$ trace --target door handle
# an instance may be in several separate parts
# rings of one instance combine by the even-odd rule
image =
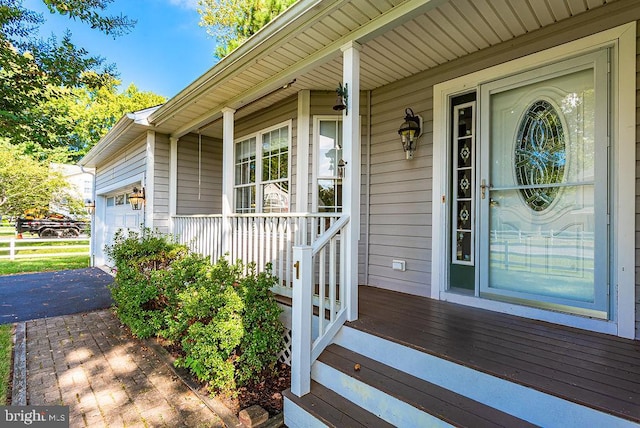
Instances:
[[[491,188],[490,184],[487,184],[485,179],[483,179],[482,178],[480,187],[481,189],[481,199],[485,199],[486,197],[486,190]]]

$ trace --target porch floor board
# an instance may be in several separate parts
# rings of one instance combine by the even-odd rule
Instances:
[[[553,324],[376,288],[362,285],[359,289],[359,320],[347,324],[354,328],[454,362],[458,364],[633,421],[640,422],[640,342]]]
[[[311,385],[311,392],[302,397],[298,397],[293,394],[290,389],[283,392],[284,396],[304,409],[330,427],[343,428],[366,428],[370,427],[383,428],[390,428],[394,427],[383,420],[359,407],[346,399],[318,383],[312,380]]]

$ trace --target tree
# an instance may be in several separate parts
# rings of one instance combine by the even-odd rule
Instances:
[[[124,114],[161,104],[167,101],[164,97],[151,92],[141,92],[133,83],[123,91],[118,91],[119,81],[114,79],[110,83],[97,88],[84,87],[70,90],[68,94],[49,101],[40,107],[62,113],[62,117],[57,120],[68,120],[68,128],[65,137],[70,156],[73,160],[77,160],[99,141]]]
[[[0,140],[0,214],[10,216],[18,216],[29,210],[36,208],[44,209],[52,202],[59,204],[77,204],[70,192],[69,184],[60,173],[52,171],[47,163],[37,161],[30,157],[23,154],[23,150],[19,147],[9,143],[5,140]]]
[[[222,58],[232,51],[295,2],[295,0],[199,0],[200,7],[198,10],[201,16],[200,25],[207,28],[207,32],[218,39],[218,44],[215,53],[218,58]]]
[[[59,40],[55,35],[46,40],[36,38],[38,28],[44,21],[43,16],[23,7],[23,0],[0,0],[0,137],[5,137],[15,144],[27,142],[46,150],[67,145],[66,137],[72,122],[55,108],[57,104],[53,101],[69,94],[74,88],[87,88],[96,89],[112,82],[116,72],[114,66],[105,64],[103,58],[92,56],[85,50],[75,45],[68,30]],[[115,37],[128,31],[136,23],[122,16],[105,16],[101,13],[114,0],[42,0],[51,11],[85,22],[93,28]]]

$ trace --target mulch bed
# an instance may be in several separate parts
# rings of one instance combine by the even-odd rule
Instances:
[[[231,410],[236,414],[241,410],[256,404],[260,406],[269,412],[270,417],[275,416],[283,411],[283,401],[282,392],[290,387],[290,367],[285,364],[279,363],[276,374],[267,378],[262,382],[238,388],[238,396],[235,398],[228,398],[217,397]]]
[[[278,363],[274,374],[266,377],[264,381],[238,388],[236,397],[216,396],[216,398],[237,415],[241,410],[257,404],[269,412],[270,417],[277,415],[283,411],[283,401],[282,392],[290,387],[291,383],[291,376],[290,367],[282,363]],[[182,356],[180,347],[167,341],[156,339],[156,342],[164,348],[174,359]],[[182,371],[184,376],[188,376],[191,383],[199,385],[199,392],[204,395],[210,394],[206,384],[198,380],[186,371]]]

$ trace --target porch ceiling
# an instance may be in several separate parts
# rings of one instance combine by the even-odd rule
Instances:
[[[342,58],[340,47],[353,39],[362,44],[360,82],[361,90],[371,90],[534,31],[593,9],[602,7],[617,0],[340,0],[301,0],[291,8],[162,107],[149,118],[158,131],[179,137],[187,133],[200,131],[205,135],[221,138],[221,108],[228,107],[236,109],[236,118],[240,118],[295,94],[301,89],[333,91],[342,80]],[[294,80],[294,84],[282,88]]]

